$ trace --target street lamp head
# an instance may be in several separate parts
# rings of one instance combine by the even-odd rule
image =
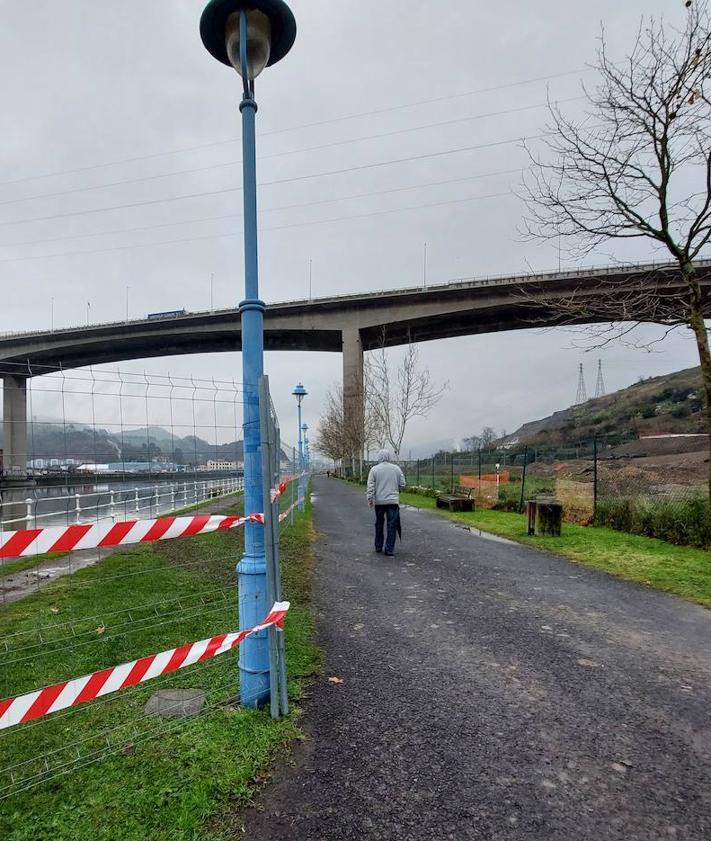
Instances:
[[[245,12],[247,24],[247,76],[252,81],[267,66],[275,64],[290,51],[296,36],[296,23],[292,12],[284,0],[210,0],[203,12],[200,23],[200,32],[203,43],[210,54],[222,63],[232,66],[242,75],[240,55],[240,31],[241,11]]]
[[[302,429],[305,434],[307,432],[309,428],[307,424],[307,423],[304,422],[302,425]]]
[[[302,383],[299,382],[295,387],[292,393],[297,399],[297,404],[300,405],[303,399],[308,393],[304,387]]]

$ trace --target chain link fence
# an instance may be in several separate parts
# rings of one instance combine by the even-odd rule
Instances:
[[[709,451],[707,435],[664,435],[641,437],[632,431],[615,432],[566,446],[513,446],[464,452],[440,452],[429,458],[399,461],[410,487],[420,493],[433,496],[459,488],[472,489],[477,508],[523,512],[526,501],[542,493],[553,494],[562,502],[565,520],[584,525],[596,525],[661,539],[677,544],[704,547],[711,545],[708,494]]]

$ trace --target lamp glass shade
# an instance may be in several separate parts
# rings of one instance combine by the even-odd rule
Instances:
[[[297,403],[300,405],[304,397],[308,394],[302,383],[299,382],[291,393],[297,398]]]
[[[258,9],[246,10],[247,30],[247,72],[249,81],[255,79],[263,70],[269,62],[271,50],[271,23],[269,17]],[[227,19],[225,30],[225,42],[227,55],[233,67],[242,75],[242,68],[240,58],[240,30],[241,12],[232,12]]]

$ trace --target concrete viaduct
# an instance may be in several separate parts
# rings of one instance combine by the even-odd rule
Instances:
[[[265,349],[334,352],[343,354],[344,411],[353,415],[362,404],[363,352],[381,345],[391,346],[444,338],[526,328],[595,322],[595,317],[575,318],[563,316],[556,302],[575,294],[578,301],[599,297],[604,286],[606,295],[618,296],[621,304],[643,282],[666,293],[684,292],[678,269],[672,262],[607,267],[598,269],[465,280],[439,285],[270,304],[265,315]],[[196,353],[239,351],[241,347],[239,311],[233,309],[186,314],[158,320],[145,319],[41,332],[0,335],[0,374],[3,378],[4,474],[25,474],[27,451],[26,380],[61,366],[68,368],[143,358]],[[697,262],[703,286],[711,286],[711,260]]]

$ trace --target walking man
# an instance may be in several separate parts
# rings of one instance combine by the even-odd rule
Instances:
[[[396,537],[396,533],[399,529],[399,502],[400,490],[406,486],[405,478],[400,468],[391,461],[391,453],[387,450],[381,450],[378,456],[378,464],[369,471],[367,486],[367,500],[370,507],[375,509],[375,552],[383,552],[387,556],[393,556]],[[387,536],[384,535],[384,524],[386,520],[387,526]]]

